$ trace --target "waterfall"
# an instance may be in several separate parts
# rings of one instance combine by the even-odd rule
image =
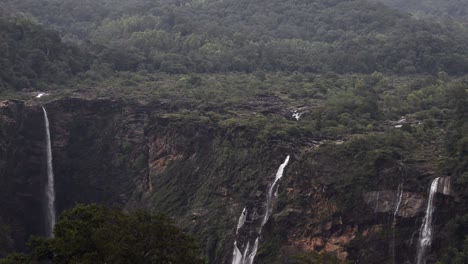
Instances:
[[[392,231],[392,240],[391,251],[392,259],[394,264],[396,263],[395,260],[395,229],[397,222],[397,217],[400,206],[402,201],[403,191],[403,183],[401,183],[400,185],[399,183],[397,194],[397,201],[395,205],[395,209],[393,214]]]
[[[257,237],[255,241],[254,245],[251,249],[249,254],[245,262],[245,264],[252,264],[256,255],[258,248],[259,241],[259,237]],[[247,255],[246,253],[245,255]]]
[[[398,213],[402,200],[403,192],[403,183],[401,183],[398,188],[397,194],[398,196],[398,198],[393,215],[393,225],[397,224],[396,223],[396,217]]]
[[[236,235],[238,233],[239,229],[241,229],[243,226],[246,220],[248,212],[246,208],[244,208],[242,212],[240,217],[239,218],[237,227],[236,231]]]
[[[253,246],[250,245],[250,242],[247,242],[247,244],[244,250],[244,253],[241,253],[241,252],[237,245],[237,241],[234,242],[234,246],[233,259],[232,264],[252,264],[257,252],[259,242],[259,238],[257,237],[255,241]]]
[[[285,160],[280,166],[276,174],[275,179],[271,185],[267,196],[266,209],[264,217],[262,223],[261,228],[267,222],[271,214],[273,207],[273,196],[275,187],[277,187],[277,182],[282,178],[284,170],[289,161],[290,156],[288,155]],[[276,197],[277,193],[275,193],[274,197]]]
[[[234,244],[234,248],[232,264],[242,264],[243,259],[243,255],[239,249],[237,245],[237,241],[235,241]]]
[[[438,183],[438,192],[442,193],[445,195],[450,195],[451,193],[451,177],[440,177]]]
[[[242,254],[241,248],[243,247],[239,247],[237,237],[234,242],[233,259],[231,264],[252,264],[255,258],[258,249],[259,241],[262,230],[263,227],[268,220],[272,212],[273,206],[273,198],[277,196],[278,181],[283,177],[283,173],[285,168],[289,161],[290,156],[288,155],[285,160],[280,166],[277,172],[274,180],[270,186],[267,196],[266,206],[265,210],[265,214],[258,230],[258,233],[253,244],[252,245],[248,239],[244,248],[244,252]],[[236,230],[236,236],[238,236],[240,228],[243,228],[248,216],[248,212],[246,208],[244,208],[239,218]],[[252,218],[255,219],[255,212]]]
[[[45,192],[47,200],[47,235],[51,238],[53,235],[53,229],[55,225],[56,218],[55,211],[55,200],[54,181],[52,151],[49,124],[47,113],[44,107],[42,108],[44,114],[46,137],[46,141],[47,163],[47,173],[48,179]]]
[[[431,184],[428,201],[427,202],[426,214],[423,220],[422,225],[420,230],[419,241],[417,251],[417,255],[416,264],[425,264],[427,259],[425,259],[427,248],[431,245],[432,239],[432,216],[434,209],[434,200],[435,194],[438,190],[438,186],[439,178],[435,178]]]

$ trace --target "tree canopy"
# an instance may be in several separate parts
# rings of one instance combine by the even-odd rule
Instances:
[[[125,213],[118,209],[113,209],[94,204],[90,205],[79,204],[72,209],[64,212],[55,226],[53,238],[33,237],[29,243],[32,251],[32,255],[13,254],[0,261],[1,264],[20,263],[37,263],[48,259],[52,263],[117,263],[202,263],[197,251],[197,247],[193,239],[174,226],[165,216],[153,216],[146,212]]]
[[[103,63],[118,71],[133,71],[164,72],[175,74],[194,72],[203,73],[268,71],[305,72],[322,73],[332,71],[338,73],[371,73],[375,71],[402,74],[427,73],[436,74],[439,70],[452,74],[465,74],[468,70],[468,54],[466,29],[455,25],[419,20],[379,3],[360,0],[268,1],[182,1],[176,0],[154,1],[141,0],[125,1],[116,0],[100,1],[48,0],[38,2],[33,0],[6,0],[5,4],[14,10],[30,13],[47,26],[58,30],[68,39],[80,44],[82,48],[91,52]]]
[[[43,88],[47,85],[56,84],[64,84],[68,78],[87,68],[87,58],[80,49],[73,45],[63,43],[59,34],[55,31],[44,28],[26,16],[21,15],[11,16],[7,15],[0,10],[0,48],[2,51],[0,54],[0,90],[10,88],[20,89],[34,87],[39,88]]]

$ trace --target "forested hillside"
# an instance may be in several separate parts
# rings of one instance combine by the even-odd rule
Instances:
[[[371,73],[375,71],[403,74],[446,72],[450,74],[462,74],[468,71],[468,48],[465,44],[468,37],[465,29],[453,25],[447,26],[433,22],[417,20],[379,4],[360,0],[348,1],[232,1],[148,1],[144,0],[122,1],[80,1],[64,0],[27,1],[7,0],[6,4],[14,10],[31,13],[49,27],[57,29],[69,40],[75,40],[94,52],[102,61],[109,64],[114,70],[123,71],[145,70],[150,72],[159,71],[170,73],[202,72],[206,73],[225,72],[280,71],[356,73]]]
[[[0,54],[0,91],[13,88],[18,90],[26,88],[47,89],[53,84],[63,84],[72,76],[79,72],[84,71],[87,67],[87,58],[84,53],[75,46],[63,43],[58,33],[52,30],[43,28],[35,22],[22,15],[12,16],[8,15],[0,9],[0,48],[2,52]]]
[[[462,1],[333,0],[1,0],[0,5],[0,200],[0,258],[16,250],[23,251],[30,235],[42,234],[47,217],[38,217],[44,209],[43,187],[52,165],[45,166],[44,138],[49,142],[56,182],[57,215],[77,203],[98,203],[131,211],[137,209],[166,214],[180,227],[199,240],[203,258],[209,263],[237,263],[232,254],[246,258],[250,246],[259,248],[254,263],[337,263],[337,259],[366,264],[395,263],[414,263],[428,204],[434,206],[433,243],[424,256],[430,264],[468,263],[468,30],[466,23],[466,3]],[[277,178],[281,161],[284,178]],[[441,188],[431,188],[440,178]]]
[[[468,21],[468,2],[460,0],[375,0],[386,4],[392,7],[400,9],[404,11],[413,13],[418,16],[423,16],[441,17],[446,19],[450,18],[467,23]]]

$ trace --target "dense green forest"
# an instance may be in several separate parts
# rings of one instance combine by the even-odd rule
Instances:
[[[192,72],[204,73],[272,71],[325,73],[330,71],[338,73],[371,73],[375,71],[402,74],[427,73],[433,74],[442,71],[452,74],[465,74],[468,70],[468,49],[465,44],[468,37],[466,29],[456,24],[447,25],[434,22],[418,20],[377,3],[358,0],[354,1],[256,1],[252,2],[238,1],[202,1],[198,2],[137,0],[131,1],[60,1],[56,0],[38,1],[22,1],[8,0],[5,4],[9,9],[29,13],[48,27],[56,29],[68,40],[72,41],[84,51],[93,55],[92,65],[106,65],[102,68],[117,71],[134,71],[163,72],[176,74]]]
[[[12,254],[7,258],[0,260],[1,264],[31,264],[47,262],[52,263],[164,263],[182,264],[187,263],[204,263],[198,256],[197,246],[193,238],[185,234],[175,226],[165,216],[154,216],[142,211],[129,214],[113,208],[108,208],[94,204],[88,205],[78,204],[73,208],[64,212],[61,216],[54,230],[54,238],[33,237],[29,243],[32,253],[28,255],[20,254]]]
[[[2,51],[0,54],[0,91],[4,89],[13,87],[17,89],[29,88],[44,89],[49,85],[54,84],[63,84],[72,76],[86,68],[86,56],[81,55],[83,52],[75,46],[63,43],[59,35],[56,31],[46,29],[22,15],[14,16],[9,16],[0,10],[0,47]]]
[[[445,1],[437,0],[375,0],[386,4],[387,5],[400,9],[404,11],[413,13],[418,16],[426,16],[448,18],[457,20],[463,22],[468,22],[468,2],[459,0],[443,0]]]
[[[121,98],[139,101],[161,100],[174,109],[170,117],[182,123],[188,120],[204,123],[215,123],[224,128],[233,130],[238,127],[255,131],[256,140],[265,142],[317,137],[349,140],[341,155],[350,156],[360,153],[355,159],[358,164],[370,164],[381,157],[402,157],[416,146],[421,153],[431,151],[434,146],[442,146],[437,160],[440,173],[453,176],[455,184],[468,184],[468,29],[465,25],[468,7],[464,1],[409,1],[389,0],[375,1],[353,0],[286,0],[280,1],[146,0],[3,0],[0,6],[0,96],[31,98],[26,92],[50,90],[51,98],[76,94],[81,96]],[[445,263],[454,263],[468,253],[467,238],[458,234],[468,223],[467,216],[460,216],[449,223],[454,240],[441,260]],[[290,109],[304,111],[300,123],[290,117]],[[410,12],[425,15],[419,18],[386,6],[382,3]],[[273,107],[283,108],[283,116],[272,114]],[[432,16],[451,18],[455,19],[430,19]]]
[[[9,12],[2,12],[2,35],[6,46],[1,73],[4,88],[62,89],[66,86],[104,96],[132,97],[141,100],[163,98],[197,102],[199,111],[209,113],[211,109],[222,107],[223,111],[211,116],[227,125],[240,123],[262,128],[266,134],[274,133],[281,137],[318,133],[323,136],[338,137],[351,133],[360,133],[384,130],[389,121],[407,115],[426,123],[429,130],[445,127],[450,129],[448,150],[458,158],[451,165],[466,170],[466,161],[463,157],[466,150],[466,92],[468,64],[468,32],[461,24],[419,20],[378,3],[356,0],[316,1],[206,1],[196,2],[133,0],[84,1],[58,0],[31,1],[8,0],[3,4]],[[278,96],[299,107],[309,105],[317,109],[304,124],[290,123],[258,116],[251,120],[239,118],[238,113],[247,111],[246,98]],[[422,134],[427,128],[419,127],[411,132]],[[9,15],[13,10],[24,13]],[[433,120],[447,120],[439,124]],[[198,115],[192,111],[189,116]]]

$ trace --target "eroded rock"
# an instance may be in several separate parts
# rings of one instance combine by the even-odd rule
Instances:
[[[379,213],[393,213],[397,207],[398,199],[398,191],[388,190],[382,191],[375,191],[364,193],[363,197],[366,204],[371,207],[374,212]],[[419,214],[423,212],[425,208],[426,198],[420,194],[409,192],[403,192],[400,206],[397,215],[404,218],[414,217]]]

